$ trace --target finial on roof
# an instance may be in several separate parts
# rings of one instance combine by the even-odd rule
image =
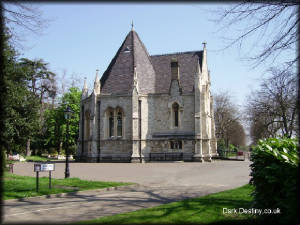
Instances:
[[[206,48],[206,44],[207,44],[205,40],[203,43],[202,43],[204,48]]]
[[[100,81],[98,74],[99,69],[96,69],[96,75],[94,83],[94,94],[98,95],[99,93],[100,95],[100,90],[101,86]]]
[[[88,97],[88,90],[86,80],[86,76],[84,79],[84,86],[82,92],[81,98],[82,100]]]
[[[96,80],[98,80],[98,75],[99,69],[96,69]]]
[[[134,30],[134,26],[133,21],[132,19],[131,26],[131,30],[133,31]]]
[[[87,89],[87,85],[86,81],[87,77],[84,77],[84,89]]]

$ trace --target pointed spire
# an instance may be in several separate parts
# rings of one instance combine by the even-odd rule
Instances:
[[[88,95],[88,90],[86,80],[87,79],[85,76],[84,81],[84,86],[83,86],[81,99],[83,99],[87,97]]]
[[[96,69],[96,75],[94,83],[94,90],[95,94],[100,94],[100,80],[98,74],[99,70],[97,69]]]
[[[134,31],[134,26],[133,21],[132,19],[131,26],[131,31]]]
[[[98,79],[98,75],[99,69],[96,69],[96,75],[95,82],[98,81],[99,77]]]
[[[139,89],[138,87],[140,93],[155,93],[155,71],[153,66],[148,52],[146,48],[135,31],[129,31],[126,37],[121,46],[109,65],[107,70],[103,74],[101,78],[101,93],[127,93],[132,91],[134,74],[134,66],[136,66],[136,71],[138,75],[138,81]],[[121,83],[120,81],[120,70],[123,74]],[[127,62],[125,63],[119,63],[121,62]]]
[[[201,70],[203,77],[204,80],[208,80],[208,72],[207,59],[207,55],[206,44],[207,44],[205,41],[201,44],[203,44],[203,49],[202,64],[202,70]]]
[[[86,81],[87,77],[85,77],[84,80],[84,85],[83,89],[86,90],[87,90],[87,85]]]

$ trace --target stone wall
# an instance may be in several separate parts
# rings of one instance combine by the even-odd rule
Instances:
[[[177,128],[171,126],[172,120],[171,115],[170,98],[168,95],[149,95],[151,96],[140,97],[140,100],[142,100],[142,139],[151,139],[154,132],[159,132],[176,131],[174,130],[181,131],[194,131],[194,95],[188,95],[182,96],[183,107],[180,111],[180,126]],[[176,100],[171,101],[175,102]]]
[[[141,135],[141,158],[146,161],[149,160],[149,153],[172,153],[181,152],[188,155],[193,155],[195,151],[196,140],[186,139],[182,138],[182,149],[170,149],[170,138],[157,138],[153,137],[153,133],[162,132],[170,133],[178,131],[187,132],[195,132],[195,99],[194,95],[184,95],[172,96],[164,94],[162,95],[150,95],[138,96],[141,101],[141,110],[142,122],[141,126],[142,130]],[[108,96],[105,95],[97,98],[97,101],[101,101],[100,114],[100,121],[96,114],[96,126],[100,126],[100,143],[97,134],[95,140],[89,139],[84,142],[86,148],[90,148],[91,152],[85,152],[81,159],[83,161],[121,161],[131,156],[132,152],[132,96]],[[111,138],[107,136],[107,118],[105,115],[107,108],[116,108],[119,107],[124,111],[123,124],[123,137],[117,137]],[[171,114],[173,101],[180,104],[179,118],[180,122],[178,127],[171,126],[173,118]],[[208,150],[210,143],[205,140],[198,143],[203,150],[202,155],[209,155]],[[84,108],[91,111],[91,98],[83,102]],[[92,149],[89,147],[93,141],[98,143],[97,149]],[[99,159],[98,148],[100,144],[100,157]]]

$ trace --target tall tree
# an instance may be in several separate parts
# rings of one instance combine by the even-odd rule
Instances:
[[[62,101],[62,106],[65,111],[68,105],[73,112],[73,113],[70,119],[69,118],[70,130],[69,128],[70,132],[69,146],[73,146],[73,147],[77,145],[77,141],[79,136],[79,125],[80,113],[80,109],[81,91],[76,87],[71,87],[67,93],[63,96]]]
[[[64,117],[64,110],[69,106],[73,112],[72,116],[69,120],[69,129],[70,135],[69,142],[69,146],[73,147],[73,154],[74,152],[74,146],[76,146],[79,135],[79,130],[80,106],[81,92],[77,87],[69,88],[69,91],[63,95],[60,102],[58,107],[46,110],[45,117],[46,122],[45,124],[46,132],[45,134],[46,144],[48,148],[53,147],[60,153],[62,148],[66,146],[66,125],[67,121]]]
[[[216,136],[220,145],[224,142],[225,146],[228,148],[230,143],[239,146],[245,144],[245,133],[243,127],[241,123],[241,116],[238,108],[233,102],[228,92],[221,92],[214,95],[214,113],[216,132]]]
[[[225,38],[229,41],[226,48],[236,45],[240,47],[247,46],[252,46],[251,49],[252,53],[247,52],[247,58],[251,60],[255,66],[269,62],[271,63],[279,59],[281,64],[285,63],[289,66],[294,65],[299,59],[299,54],[296,54],[297,46],[297,42],[299,42],[298,28],[299,22],[298,10],[299,8],[299,1],[293,0],[275,1],[271,1],[243,0],[245,1],[237,2],[230,6],[217,11],[220,16],[216,21],[223,26],[220,30],[223,35],[227,31],[230,37]],[[285,53],[284,61],[281,61],[280,56]],[[289,54],[290,58],[285,57]],[[237,34],[237,36],[233,36],[233,34]]]
[[[28,90],[27,85],[28,80],[24,72],[24,68],[17,62],[17,53],[4,38],[3,45],[3,53],[4,57],[3,64],[3,70],[4,82],[6,86],[6,92],[4,93],[5,99],[3,105],[5,114],[3,118],[4,123],[3,126],[4,145],[7,152],[24,152],[27,144],[27,140],[30,139],[36,130],[37,124],[37,116],[38,102],[36,97]]]
[[[24,36],[29,33],[31,34],[40,35],[42,34],[43,29],[47,27],[50,20],[43,18],[41,10],[38,7],[38,5],[34,5],[28,2],[12,1],[4,1],[4,3],[0,5],[1,10],[6,28],[6,32],[12,37],[8,40],[11,45],[18,48],[24,48],[22,43],[24,40]]]
[[[20,64],[22,67],[27,78],[27,85],[29,90],[39,101],[40,106],[39,109],[39,121],[40,125],[39,134],[33,139],[35,142],[33,146],[36,148],[42,148],[42,143],[43,141],[39,138],[43,135],[44,129],[43,131],[44,115],[44,110],[50,105],[49,103],[50,99],[49,98],[53,99],[56,95],[57,88],[55,85],[55,73],[51,72],[48,68],[48,63],[46,63],[41,59],[36,60],[32,60],[24,58],[20,58]],[[30,150],[30,138],[27,143],[27,154]]]
[[[55,82],[54,82],[56,74],[52,72],[48,69],[48,63],[46,63],[41,59],[36,60],[32,60],[24,58],[20,58],[20,65],[24,66],[24,70],[26,74],[28,81],[28,87],[31,92],[36,96],[38,97],[41,105],[45,102],[45,100],[52,96],[55,96],[56,94],[57,87],[55,86]]]
[[[250,134],[254,142],[261,138],[280,136],[292,137],[293,135],[297,135],[298,128],[296,123],[299,111],[299,101],[297,97],[298,92],[297,83],[297,79],[290,70],[281,70],[274,68],[270,69],[271,76],[268,78],[263,80],[259,89],[248,97],[248,103],[247,107],[248,111],[249,119],[251,126],[251,132]]]
[[[229,125],[228,130],[228,139],[230,143],[237,147],[242,147],[246,145],[246,136],[245,131],[243,126],[239,120],[235,120]]]

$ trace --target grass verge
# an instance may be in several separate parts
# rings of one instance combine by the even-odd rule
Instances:
[[[117,182],[108,182],[92,181],[82,180],[78,178],[58,179],[51,179],[52,188],[49,189],[49,177],[39,177],[39,192],[36,192],[36,178],[27,176],[21,176],[13,174],[6,172],[4,172],[4,187],[3,198],[4,200],[11,199],[31,197],[45,195],[63,193],[94,189],[99,189],[111,187],[122,186],[131,184],[133,183]]]
[[[247,208],[251,208],[251,204],[252,200],[251,193],[254,188],[250,185],[246,185],[238,188],[209,195],[202,197],[175,202],[151,208],[139,210],[137,211],[110,216],[102,217],[97,219],[86,221],[82,221],[75,224],[217,224],[253,224],[256,222],[254,216],[247,214],[238,214],[233,213],[223,214],[223,208],[232,209]]]
[[[47,158],[48,157],[36,156],[27,156],[24,158],[28,161],[39,161],[44,162],[52,160]]]

